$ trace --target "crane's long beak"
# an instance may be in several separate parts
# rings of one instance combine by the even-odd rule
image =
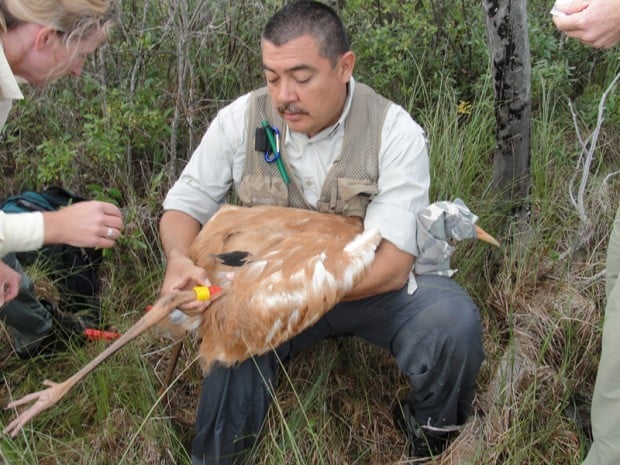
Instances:
[[[492,236],[485,231],[480,227],[480,226],[476,225],[475,226],[476,235],[478,239],[486,242],[498,247],[500,247],[500,245],[498,241]]]

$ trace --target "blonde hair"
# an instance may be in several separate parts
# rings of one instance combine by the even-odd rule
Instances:
[[[114,0],[0,0],[0,38],[9,30],[23,23],[35,23],[49,27],[61,33],[67,43],[74,40],[79,40],[89,37],[93,34],[101,34],[105,37],[114,20]]]

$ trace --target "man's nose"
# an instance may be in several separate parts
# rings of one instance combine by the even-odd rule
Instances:
[[[277,97],[279,105],[288,103],[296,100],[296,94],[294,89],[294,85],[288,80],[283,80],[280,86]]]

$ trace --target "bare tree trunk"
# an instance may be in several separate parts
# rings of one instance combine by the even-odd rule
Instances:
[[[496,144],[494,156],[494,172],[493,183],[495,187],[514,210],[525,212],[531,184],[530,169],[530,143],[531,109],[530,82],[531,78],[530,61],[530,52],[527,25],[527,11],[526,0],[482,0],[486,11],[488,39],[492,63],[495,94],[496,132]]]
[[[177,45],[176,52],[176,71],[175,106],[171,124],[170,147],[170,173],[172,180],[178,176],[179,164],[179,157],[188,158],[195,147],[194,134],[194,120],[196,87],[198,84],[195,73],[196,61],[210,59],[201,55],[201,49],[208,36],[216,29],[213,12],[218,8],[219,2],[211,0],[168,0],[166,4],[174,24],[174,39]],[[189,153],[178,154],[177,147],[181,130],[187,130]]]

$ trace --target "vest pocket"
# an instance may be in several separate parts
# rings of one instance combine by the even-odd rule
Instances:
[[[377,195],[378,191],[376,184],[368,180],[360,180],[345,178],[337,178],[337,192],[332,191],[331,206],[335,208],[335,212],[350,216],[357,216],[364,217],[368,205],[373,198]]]
[[[243,177],[237,189],[238,198],[244,206],[265,205],[288,206],[288,188],[282,179],[263,175],[250,174]]]

